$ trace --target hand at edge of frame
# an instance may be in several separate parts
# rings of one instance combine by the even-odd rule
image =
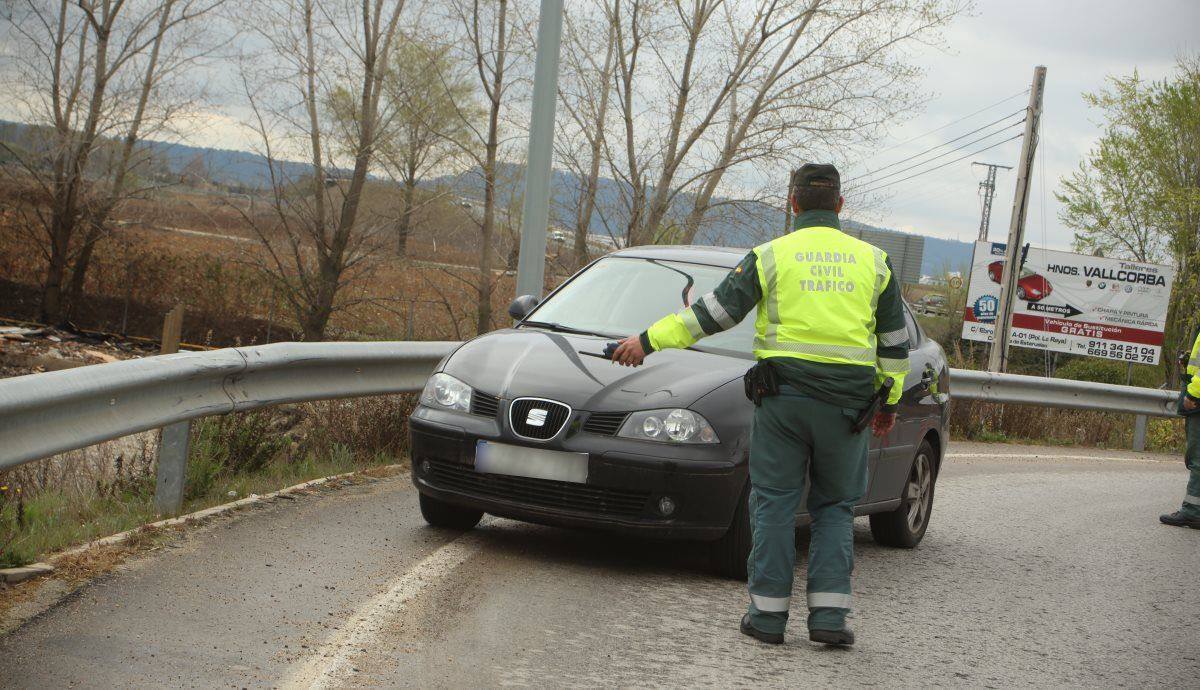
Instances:
[[[896,422],[897,416],[896,412],[878,412],[875,416],[872,422],[872,432],[875,437],[880,438],[884,436],[892,430]]]

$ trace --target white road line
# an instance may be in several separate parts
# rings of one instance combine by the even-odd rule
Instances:
[[[1152,459],[1097,455],[1066,455],[1051,453],[1023,454],[1016,454],[998,452],[994,453],[947,453],[945,457],[953,459],[966,459],[995,458],[1009,460],[1030,460],[1035,459],[1064,460],[1117,461],[1139,463],[1159,463],[1163,461]]]
[[[363,649],[368,649],[376,639],[385,624],[396,617],[407,605],[427,588],[440,582],[451,572],[481,550],[482,538],[467,532],[436,550],[391,584],[387,591],[369,600],[350,617],[346,625],[328,640],[306,661],[282,683],[282,688],[307,688],[321,690],[332,686],[345,677],[351,658]]]

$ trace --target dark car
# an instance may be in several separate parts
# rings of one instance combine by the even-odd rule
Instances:
[[[744,254],[744,250],[689,247],[651,247],[621,250],[591,263],[538,304],[533,297],[518,298],[510,309],[519,324],[469,340],[439,364],[410,419],[412,473],[424,517],[430,524],[463,529],[474,526],[484,513],[547,525],[605,529],[644,537],[708,541],[714,566],[722,574],[744,578],[750,539],[747,466],[753,405],[745,398],[742,376],[752,363],[753,314],[732,330],[701,340],[694,348],[653,353],[639,369],[622,368],[599,356],[607,343],[634,332],[712,290]],[[898,423],[882,444],[873,440],[870,453],[870,485],[856,512],[869,515],[874,539],[889,546],[913,547],[922,539],[929,522],[935,483],[946,443],[949,393],[946,359],[938,344],[926,338],[906,310],[912,349]],[[808,520],[802,504],[797,522]]]
[[[1029,302],[1038,302],[1052,293],[1052,286],[1045,277],[1027,268],[1022,268],[1017,283],[1016,294],[1019,299]],[[997,284],[1001,283],[1004,261],[995,261],[988,265],[988,274],[991,280]]]

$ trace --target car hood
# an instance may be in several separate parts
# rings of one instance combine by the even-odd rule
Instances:
[[[442,370],[468,384],[481,393],[511,399],[519,397],[539,397],[563,402],[575,408],[593,411],[622,411],[667,407],[686,407],[718,387],[743,375],[753,363],[752,359],[687,350],[667,350],[649,355],[642,367],[630,368],[579,352],[601,353],[609,339],[523,328],[496,331],[467,342],[449,358]]]

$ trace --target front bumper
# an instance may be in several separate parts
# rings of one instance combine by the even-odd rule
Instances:
[[[689,453],[717,457],[721,450],[663,446],[659,455],[644,455],[657,450],[652,444],[596,434],[576,433],[552,445],[531,443],[507,433],[496,419],[438,411],[421,407],[409,418],[413,481],[419,491],[440,500],[478,509],[493,515],[553,526],[593,528],[657,538],[712,540],[726,533],[747,478],[747,463],[723,459],[691,459]],[[473,468],[477,440],[589,453],[587,484],[479,473]],[[676,507],[668,517],[661,514],[658,507],[663,497],[669,497]]]

